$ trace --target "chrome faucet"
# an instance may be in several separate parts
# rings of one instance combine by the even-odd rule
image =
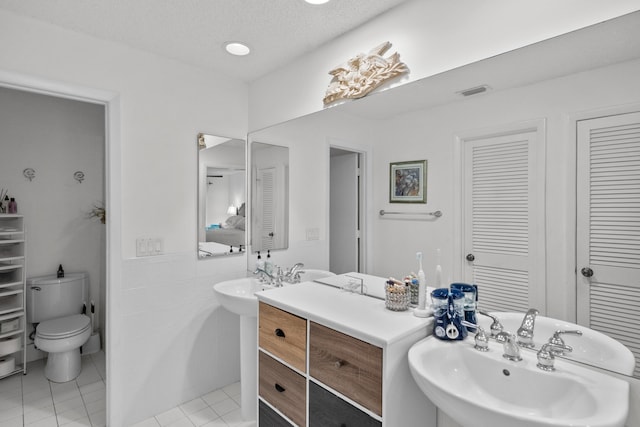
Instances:
[[[564,350],[567,346],[563,340],[560,335],[565,334],[570,334],[580,336],[583,334],[580,330],[557,330],[553,335],[547,342],[554,345],[550,350],[552,354],[556,356],[560,356],[564,355]]]
[[[303,263],[297,263],[286,272],[283,277],[286,282],[291,283],[299,283],[300,281],[300,274],[305,272],[301,270],[305,267]]]
[[[555,370],[554,364],[555,358],[554,353],[558,352],[564,353],[565,351],[572,352],[572,347],[565,345],[558,345],[549,343],[545,343],[537,353],[537,358],[538,362],[536,366],[541,370],[550,372]]]
[[[479,351],[485,352],[489,351],[489,338],[485,331],[482,327],[472,323],[465,321],[460,322],[467,328],[476,328],[476,333],[474,339],[475,345],[474,343],[474,348]]]
[[[490,325],[491,337],[496,337],[499,333],[503,331],[504,328],[497,317],[483,310],[478,310],[477,312],[482,315],[486,316],[492,319],[492,324]]]
[[[528,348],[534,348],[533,338],[534,334],[535,321],[536,317],[539,312],[536,308],[532,308],[527,311],[520,327],[517,331],[518,340],[517,341],[518,345]]]
[[[513,333],[503,331],[497,334],[495,338],[498,342],[503,343],[504,348],[504,352],[503,357],[509,360],[514,361],[519,361],[523,359],[520,355],[520,349],[516,341],[516,337]]]
[[[276,275],[271,274],[265,270],[260,268],[256,268],[256,270],[252,273],[255,275],[259,275],[260,282],[264,282],[266,276],[268,279],[268,284],[273,285],[277,287],[282,287],[282,277],[283,277],[281,268],[278,268]]]

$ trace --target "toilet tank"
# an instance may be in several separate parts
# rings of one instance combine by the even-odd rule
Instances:
[[[82,313],[83,303],[88,301],[88,278],[86,273],[67,273],[64,278],[57,278],[56,275],[52,275],[30,278],[27,279],[27,321],[31,323],[39,323],[47,320]]]

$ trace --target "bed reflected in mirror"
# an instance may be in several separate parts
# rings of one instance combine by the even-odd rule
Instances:
[[[246,250],[245,213],[245,187],[246,183],[245,156],[245,140],[200,133],[197,138],[198,150],[198,257],[202,259],[218,256],[227,256],[241,254]]]

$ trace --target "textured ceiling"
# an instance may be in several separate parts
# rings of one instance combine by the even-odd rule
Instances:
[[[301,0],[0,0],[0,8],[76,31],[116,42],[233,76],[249,82],[290,62],[297,57],[355,28],[374,17],[408,0],[334,0],[322,6],[312,6]],[[221,47],[225,41],[243,41],[252,48],[252,54],[245,57],[231,57]]]

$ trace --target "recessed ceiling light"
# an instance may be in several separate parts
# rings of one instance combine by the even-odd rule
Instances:
[[[249,54],[250,52],[250,48],[246,45],[242,43],[238,42],[228,42],[224,44],[224,46],[225,50],[229,53],[233,55],[239,56],[243,56]]]
[[[304,0],[308,3],[314,5],[319,5],[324,4],[330,1],[331,0]]]

